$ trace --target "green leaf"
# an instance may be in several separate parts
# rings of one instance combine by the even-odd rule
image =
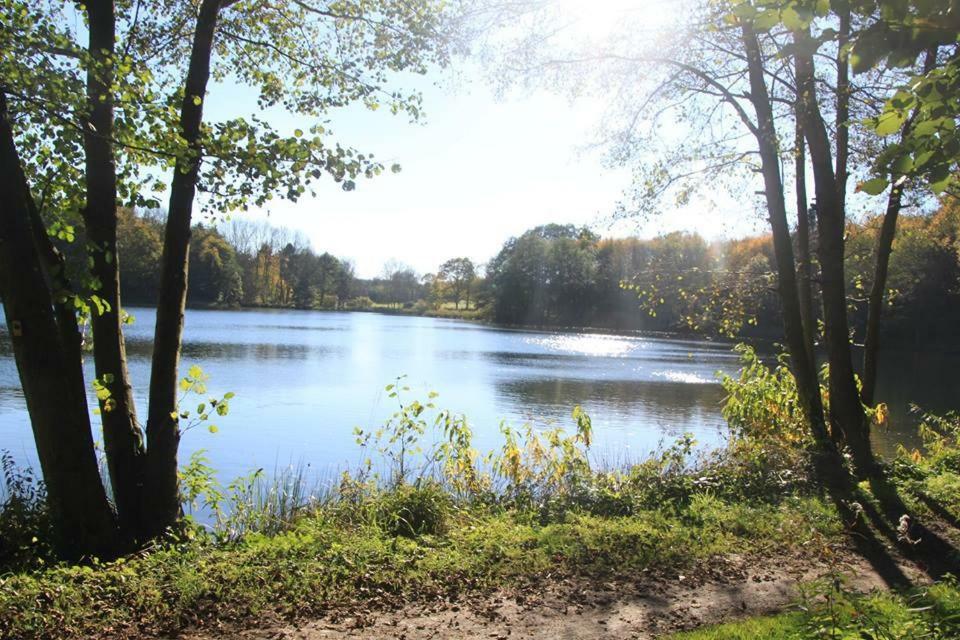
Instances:
[[[873,196],[881,194],[887,187],[889,183],[886,178],[874,178],[858,184],[858,190]]]
[[[933,192],[938,195],[942,194],[948,187],[953,180],[953,177],[948,170],[937,170],[931,178],[930,188]]]
[[[905,175],[912,171],[914,167],[913,159],[908,155],[901,155],[895,159],[891,166],[892,172],[899,175]]]
[[[881,136],[888,136],[900,131],[907,117],[906,111],[894,110],[896,111],[888,111],[884,113],[876,119],[873,126],[876,133]]]
[[[913,161],[913,165],[915,169],[922,170],[933,158],[936,152],[932,151],[925,151],[920,153],[915,154]]]
[[[748,3],[744,3],[736,6],[732,9],[732,13],[737,17],[744,20],[752,20],[757,13],[757,9],[756,9]]]
[[[775,10],[769,9],[756,15],[753,22],[754,29],[759,32],[767,32],[779,23],[779,16]]]
[[[786,27],[792,31],[800,31],[808,28],[813,18],[812,12],[807,8],[794,4],[794,5],[786,7],[781,11],[781,20]]]

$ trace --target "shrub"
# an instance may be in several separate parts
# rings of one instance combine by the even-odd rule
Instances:
[[[946,472],[960,473],[960,414],[952,411],[943,416],[920,412],[917,407],[913,407],[914,411],[920,414],[921,420],[919,431],[925,448],[927,452],[928,463],[939,471]]]
[[[46,492],[42,481],[37,480],[30,468],[23,469],[16,466],[10,453],[5,451],[0,454],[0,470],[3,476],[3,482],[0,488],[0,572],[33,568],[53,560],[52,537],[52,525],[46,501]]]
[[[412,310],[416,313],[421,314],[425,314],[433,311],[435,307],[431,303],[424,299],[420,299],[412,306]]]
[[[440,535],[446,531],[452,504],[450,496],[439,483],[428,481],[415,485],[401,485],[383,494],[378,501],[377,516],[382,529],[392,535],[413,538],[425,535]]]
[[[721,383],[727,394],[722,412],[735,438],[768,439],[800,444],[806,443],[810,437],[798,399],[795,381],[788,367],[785,354],[778,357],[777,365],[771,368],[763,363],[753,348],[745,345],[738,345],[735,350],[740,354],[742,366],[738,377],[723,376]]]
[[[348,310],[364,310],[372,308],[374,304],[373,300],[367,296],[359,296],[345,301],[344,308]]]

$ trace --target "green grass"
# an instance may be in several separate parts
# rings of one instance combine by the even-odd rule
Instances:
[[[808,638],[803,618],[799,613],[787,613],[780,615],[754,618],[706,628],[690,632],[676,634],[671,636],[671,640],[796,640]]]
[[[859,596],[850,594],[831,586],[822,586],[811,591],[805,606],[800,606],[798,611],[726,623],[670,636],[671,640],[804,640],[813,639],[912,640],[916,639],[945,640],[960,637],[960,590],[953,579],[942,583],[904,595],[887,593]]]
[[[378,503],[357,508],[330,507],[299,521],[290,531],[272,536],[252,534],[233,544],[221,545],[198,539],[100,566],[64,566],[0,578],[0,638],[82,638],[140,632],[166,633],[200,621],[236,621],[263,615],[286,617],[309,615],[337,605],[378,598],[407,601],[438,596],[455,596],[459,590],[501,586],[545,572],[611,574],[658,566],[683,566],[721,553],[761,551],[774,539],[798,546],[838,532],[834,514],[814,498],[792,498],[776,506],[745,506],[701,496],[680,512],[651,511],[618,518],[567,513],[563,520],[540,525],[533,514],[518,511],[456,510],[450,514],[441,534],[414,536],[389,531],[383,518],[364,516],[377,513],[393,498],[385,496]]]

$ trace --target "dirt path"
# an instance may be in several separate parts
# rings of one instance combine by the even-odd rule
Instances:
[[[829,563],[796,555],[771,559],[734,557],[706,564],[684,575],[644,573],[632,580],[605,581],[548,577],[523,587],[453,602],[421,603],[390,611],[360,610],[331,614],[327,618],[299,624],[278,624],[250,630],[231,629],[196,631],[180,636],[185,640],[317,640],[357,638],[407,640],[447,639],[452,640],[510,639],[515,640],[599,639],[608,640],[655,638],[670,632],[785,609],[797,601],[799,585],[841,571],[849,587],[862,591],[884,588],[884,583],[863,559],[843,551]]]

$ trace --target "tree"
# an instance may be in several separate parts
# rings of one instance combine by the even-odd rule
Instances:
[[[121,272],[121,298],[125,300],[151,304],[155,303],[157,288],[159,284],[159,276],[157,269],[162,253],[162,225],[146,217],[137,214],[132,208],[121,208],[118,213],[117,250],[123,257],[123,263],[120,268]]]
[[[234,250],[222,235],[214,229],[199,226],[192,231],[193,238],[190,247],[190,263],[189,284],[190,298],[198,303],[232,306],[238,305],[243,295],[243,287],[239,264]]]
[[[583,324],[587,322],[592,308],[593,287],[596,276],[596,244],[600,239],[587,229],[573,226],[552,224],[537,227],[507,241],[501,251],[488,265],[488,274],[494,294],[494,312],[496,320],[503,323],[544,325],[559,324]]]
[[[356,279],[354,263],[350,260],[341,258],[339,261],[340,267],[337,273],[336,284],[337,308],[342,309],[347,301],[352,297]]]
[[[79,353],[80,346],[75,314],[49,285],[48,273],[54,273],[54,284],[62,274],[62,267],[37,213],[16,148],[5,96],[0,92],[0,160],[4,177],[0,182],[0,193],[5,204],[0,217],[0,293],[36,443],[54,525],[55,547],[64,558],[76,560],[89,553],[111,554],[117,544],[117,531],[100,478],[94,453]]]
[[[853,491],[837,446],[851,451],[857,476],[869,479],[888,519],[907,510],[886,482],[870,446],[870,425],[857,387],[851,350],[844,257],[848,216],[848,178],[863,176],[866,158],[877,155],[878,137],[884,130],[917,139],[901,127],[919,102],[896,91],[907,73],[862,62],[857,53],[865,39],[886,53],[878,56],[912,68],[930,39],[916,36],[919,31],[947,26],[937,43],[957,45],[953,3],[935,1],[914,9],[913,3],[794,0],[733,0],[693,4],[684,24],[666,40],[643,36],[643,43],[631,37],[627,24],[608,42],[579,51],[559,42],[563,31],[547,21],[535,21],[539,37],[524,37],[536,47],[511,52],[511,59],[525,62],[519,73],[524,80],[563,85],[569,90],[599,87],[613,95],[619,117],[607,118],[623,126],[609,134],[615,162],[636,165],[633,199],[625,204],[620,214],[648,215],[671,193],[683,204],[696,189],[717,189],[723,179],[743,189],[759,175],[763,182],[764,210],[771,229],[784,335],[801,407],[818,447],[817,472],[841,507]],[[829,373],[829,409],[825,413],[813,352],[813,294],[805,289],[818,283]],[[787,169],[795,170],[798,236],[795,250],[786,203]],[[809,238],[804,176],[811,167],[816,195],[816,239]],[[956,152],[920,157],[938,166],[932,186],[946,188],[945,167],[953,169]],[[912,82],[943,108],[942,76],[933,81],[927,76]],[[942,563],[950,546],[931,534],[923,556],[932,563]],[[949,106],[935,114],[947,118],[929,126],[926,134],[945,141],[934,132],[956,117]],[[859,182],[862,191],[883,190],[886,178]],[[691,137],[678,141],[677,127],[662,127],[665,120],[683,123]],[[903,175],[907,161],[894,152],[901,165],[886,168],[886,174]],[[891,109],[879,114],[877,95],[891,96]],[[873,132],[856,124],[871,117],[878,123]],[[850,69],[872,69],[870,74],[850,77]],[[810,256],[812,243],[816,248],[817,279]],[[882,269],[877,271],[878,286],[882,286]]]
[[[879,358],[880,320],[883,312],[890,256],[905,192],[911,186],[928,185],[936,195],[956,189],[958,139],[952,118],[960,109],[955,56],[940,56],[942,49],[954,48],[960,27],[954,7],[949,2],[913,3],[896,3],[884,1],[878,3],[880,11],[875,13],[871,5],[853,5],[865,25],[852,36],[850,51],[855,72],[867,73],[885,62],[890,66],[911,69],[919,56],[923,59],[922,66],[887,100],[884,110],[871,121],[871,129],[882,137],[899,136],[895,143],[886,146],[873,163],[874,177],[858,187],[870,195],[880,195],[889,187],[886,210],[876,241],[876,263],[869,299],[864,351],[862,396],[866,404],[873,404]]]
[[[145,7],[95,0],[80,7],[86,30],[71,29],[70,9],[55,3],[10,2],[4,8],[2,69],[3,93],[11,102],[13,155],[33,188],[42,194],[40,211],[53,231],[67,238],[79,221],[91,266],[82,288],[31,298],[33,304],[52,306],[68,299],[91,312],[105,447],[121,533],[126,542],[137,543],[160,534],[176,523],[180,510],[176,472],[179,429],[176,421],[177,383],[194,197],[199,188],[207,193],[206,207],[223,212],[263,203],[276,193],[293,200],[305,193],[312,181],[327,173],[351,191],[358,176],[374,177],[383,167],[368,155],[325,142],[323,126],[314,124],[308,137],[299,129],[284,137],[256,117],[208,125],[202,118],[209,76],[230,73],[259,92],[259,109],[280,105],[303,116],[322,119],[329,110],[355,101],[419,117],[419,94],[386,90],[391,73],[401,71],[423,72],[429,64],[447,60],[442,7],[430,1],[398,2],[387,0],[339,3],[335,10],[309,1],[280,6],[221,0],[168,0]],[[145,444],[135,415],[122,335],[117,227],[117,200],[156,206],[148,194],[163,187],[162,171],[174,169],[165,231]],[[80,360],[73,334],[58,343],[66,361]],[[42,261],[23,267],[49,273]],[[182,83],[177,80],[184,65],[188,70]],[[70,334],[70,322],[58,327]],[[86,48],[76,41],[86,34]],[[24,383],[29,394],[36,386]]]
[[[371,296],[376,302],[393,306],[400,307],[411,304],[423,296],[424,288],[417,274],[411,267],[391,258],[385,264],[380,277],[372,282]]]
[[[317,273],[316,277],[318,290],[318,304],[321,308],[326,307],[329,301],[329,297],[335,295],[341,266],[339,260],[329,253],[325,252],[317,258]]]
[[[459,310],[460,301],[465,299],[467,310],[470,306],[470,292],[473,281],[476,275],[476,270],[474,264],[469,258],[462,257],[448,260],[441,265],[436,276],[435,282],[446,295],[442,296],[455,303],[455,308]]]

